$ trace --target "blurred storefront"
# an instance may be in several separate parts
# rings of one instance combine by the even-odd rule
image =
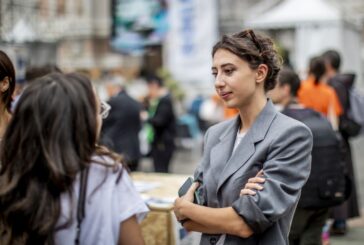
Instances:
[[[15,50],[17,54],[20,53],[26,59],[26,65],[33,66],[39,66],[47,64],[55,64],[65,71],[73,71],[78,70],[83,71],[96,78],[105,70],[109,70],[119,66],[123,61],[123,56],[111,52],[109,46],[109,38],[111,29],[110,8],[111,8],[110,1],[105,1],[91,0],[87,1],[79,0],[1,0],[0,5],[0,47],[9,50]],[[22,52],[18,52],[21,48]]]

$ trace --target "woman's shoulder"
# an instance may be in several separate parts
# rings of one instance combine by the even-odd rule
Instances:
[[[303,123],[293,118],[283,114],[283,113],[278,112],[277,115],[276,120],[274,120],[272,129],[283,133],[288,133],[286,132],[293,133],[301,133],[309,135],[311,135],[311,130]]]
[[[113,178],[109,176],[119,176],[122,172],[122,171],[126,170],[122,164],[113,159],[109,156],[99,155],[95,155],[91,157],[90,168],[90,172],[91,172],[95,175],[101,174],[103,176],[108,176],[108,178]]]

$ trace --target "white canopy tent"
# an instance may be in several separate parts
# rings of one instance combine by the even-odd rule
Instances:
[[[266,30],[277,30],[292,29],[294,33],[292,56],[292,63],[295,68],[301,75],[307,70],[308,62],[311,57],[319,55],[327,49],[336,49],[341,53],[342,59],[341,71],[354,72],[358,75],[358,82],[361,81],[361,40],[359,30],[352,24],[345,21],[339,10],[335,8],[323,0],[285,0],[280,4],[259,16],[249,16],[245,22],[245,26],[250,28]]]

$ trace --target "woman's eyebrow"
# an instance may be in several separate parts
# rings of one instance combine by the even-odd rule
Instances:
[[[225,63],[220,65],[221,68],[225,68],[227,66],[231,66],[229,65],[234,66],[234,64],[230,63]],[[212,66],[211,69],[217,69],[217,67],[216,66]]]

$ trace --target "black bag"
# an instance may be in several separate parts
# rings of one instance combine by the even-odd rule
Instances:
[[[340,103],[343,109],[343,114],[339,118],[339,129],[342,134],[344,138],[354,137],[359,135],[361,131],[362,126],[360,118],[364,118],[360,116],[357,116],[361,114],[360,109],[358,111],[358,107],[360,108],[362,107],[360,102],[361,100],[355,99],[359,96],[355,96],[352,92],[351,93],[355,78],[355,74],[345,73],[347,74],[339,74],[335,76],[329,80],[329,85],[333,87],[340,101]]]
[[[348,193],[346,192],[347,184],[345,173],[345,164],[341,150],[341,145],[340,136],[332,128],[328,120],[321,115],[321,114],[310,109],[292,109],[288,108],[283,111],[283,113],[304,123],[310,128],[313,135],[313,144],[312,155],[311,172],[308,180],[302,189],[301,197],[297,206],[301,208],[324,208],[338,205],[345,201],[348,197]]]
[[[81,170],[80,176],[79,195],[77,207],[77,223],[76,230],[75,245],[79,245],[80,243],[81,225],[83,220],[85,216],[85,206],[87,191],[87,186],[89,170],[89,167],[87,167],[83,170]]]
[[[361,131],[361,125],[347,116],[345,113],[344,115],[339,118],[339,129],[341,133],[347,137],[353,137],[358,136]]]

